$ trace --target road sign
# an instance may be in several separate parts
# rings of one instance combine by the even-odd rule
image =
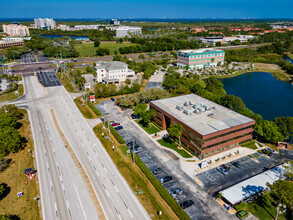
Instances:
[[[91,103],[95,103],[95,95],[91,95],[90,98]]]

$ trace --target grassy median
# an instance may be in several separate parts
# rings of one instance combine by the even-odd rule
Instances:
[[[6,197],[0,200],[0,215],[13,215],[17,216],[21,219],[40,219],[40,209],[37,203],[34,199],[34,197],[39,197],[38,181],[32,180],[30,182],[24,173],[24,169],[31,168],[36,168],[34,162],[34,147],[30,124],[27,112],[24,110],[20,110],[24,115],[23,119],[19,120],[22,125],[19,130],[20,133],[23,137],[27,137],[27,141],[26,145],[24,149],[16,153],[11,153],[6,159],[11,160],[8,168],[4,171],[0,173],[0,183],[2,182],[6,183],[10,190]],[[18,192],[23,192],[23,196],[18,198],[17,195]],[[26,186],[25,181],[29,181]],[[28,152],[29,149],[31,153]]]
[[[65,88],[69,93],[73,93],[76,92],[75,89],[67,77],[64,75],[62,79],[62,77],[61,73],[58,73],[57,71],[57,75],[60,81]]]
[[[77,97],[74,101],[76,105],[84,117],[88,119],[94,119],[100,117],[96,115],[90,107],[91,106],[88,106],[81,96],[79,97]]]
[[[120,145],[115,142],[110,144],[106,138],[102,137],[102,133],[107,134],[107,130],[102,128],[104,125],[100,124],[93,129],[96,135],[100,140],[120,172],[134,193],[137,194],[137,197],[148,213],[151,219],[179,219],[172,210],[160,195],[137,165],[132,163],[132,159],[127,153],[128,148],[124,145]],[[158,211],[162,211],[162,216],[158,216]],[[112,148],[113,144],[115,146],[115,150],[113,152]],[[141,193],[137,193],[141,191]],[[113,141],[113,135],[112,138]]]

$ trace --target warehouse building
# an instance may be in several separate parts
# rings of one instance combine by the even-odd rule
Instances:
[[[183,124],[183,130],[181,138],[181,141],[194,150],[196,155],[201,159],[238,146],[240,142],[246,141],[252,138],[253,127],[255,123],[255,121],[249,118],[215,103],[194,94],[188,94],[190,95],[185,95],[161,100],[151,101],[149,106],[157,111],[156,115],[153,119],[165,130],[172,124]]]
[[[218,65],[223,65],[224,61],[225,51],[221,50],[212,49],[208,48],[210,49],[187,50],[181,50],[178,52],[177,65],[179,67],[184,68],[188,65],[191,70],[195,69],[199,69],[217,66]]]

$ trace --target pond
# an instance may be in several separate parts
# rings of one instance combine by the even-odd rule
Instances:
[[[77,40],[89,40],[89,38],[85,36],[73,36],[59,35],[37,35],[39,36],[52,39],[56,38],[60,38],[66,36],[64,37],[69,37],[70,39],[75,38]]]
[[[234,77],[219,79],[224,84],[224,88],[228,94],[232,94],[240,97],[248,108],[254,112],[262,115],[264,119],[268,120],[272,120],[277,117],[284,116],[293,116],[293,86],[290,82],[286,82],[280,81],[274,78],[271,73],[261,72],[253,72],[249,73],[245,73]]]

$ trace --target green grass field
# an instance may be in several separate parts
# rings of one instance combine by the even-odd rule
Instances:
[[[153,134],[161,131],[151,124],[149,127],[144,127],[140,122],[141,119],[137,119],[139,120],[135,120],[136,123],[140,125],[140,127],[141,127],[149,134]]]
[[[76,46],[76,50],[79,52],[81,57],[93,57],[94,53],[94,50],[98,48],[95,48],[93,43],[87,43],[85,44],[77,44]],[[125,47],[133,45],[136,45],[132,43],[124,43],[120,44],[115,42],[110,42],[108,43],[102,43],[100,44],[100,48],[107,48],[110,50],[111,54],[114,54],[115,49],[116,50],[118,51],[120,47]]]
[[[244,147],[252,149],[257,149],[256,144],[255,146],[255,141],[253,140],[246,142],[242,144],[240,144]]]
[[[159,142],[158,143],[165,147],[169,148],[174,150],[182,156],[182,157],[187,158],[191,158],[192,156],[185,151],[186,150],[180,149],[178,148],[177,144],[173,142],[173,141],[169,139],[165,140],[166,139],[161,139],[157,141]]]

